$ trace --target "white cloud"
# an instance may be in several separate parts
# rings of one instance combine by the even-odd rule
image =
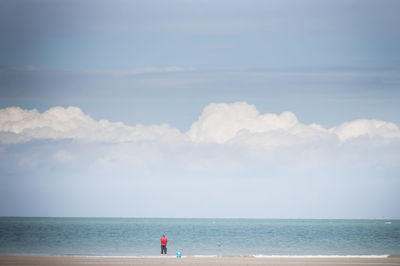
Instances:
[[[214,103],[207,105],[198,119],[185,134],[167,124],[147,126],[141,125],[129,126],[119,122],[112,122],[105,120],[95,120],[84,113],[79,107],[55,107],[41,113],[36,110],[25,110],[18,107],[10,107],[0,110],[0,129],[1,143],[15,143],[27,141],[34,139],[72,139],[95,142],[108,142],[113,143],[139,141],[188,141],[195,143],[237,144],[246,146],[266,148],[275,147],[288,147],[296,145],[318,144],[322,141],[334,141],[343,143],[360,137],[392,139],[400,139],[400,130],[394,123],[376,120],[370,120],[364,119],[347,122],[329,129],[317,124],[302,124],[293,112],[284,112],[280,114],[267,113],[261,115],[254,105],[250,105],[244,102],[238,102],[230,104]]]
[[[238,102],[230,104],[211,104],[206,107],[197,121],[193,123],[187,134],[190,139],[195,142],[224,143],[243,143],[255,146],[288,146],[307,143],[313,143],[325,140],[330,140],[334,139],[343,142],[362,136],[388,138],[400,138],[400,132],[398,127],[393,123],[375,120],[357,120],[344,123],[336,127],[329,129],[317,124],[312,124],[308,125],[302,124],[292,112],[284,112],[280,115],[274,114],[260,114],[254,105],[250,105],[244,102]]]
[[[86,141],[114,142],[157,140],[168,140],[182,138],[182,134],[176,129],[172,128],[167,124],[148,126],[141,125],[131,126],[127,126],[120,122],[113,123],[106,120],[102,120],[96,121],[89,116],[83,113],[81,109],[77,107],[70,107],[66,108],[60,107],[54,107],[40,114],[37,110],[25,110],[18,107],[10,107],[0,110],[0,125],[1,141],[7,143],[13,143],[35,139],[74,139]]]
[[[377,120],[360,119],[353,121],[344,123],[336,127],[331,128],[330,131],[337,135],[341,141],[345,141],[356,138],[362,136],[374,137],[393,138],[400,138],[400,133],[399,129],[397,125],[393,123]]]
[[[250,137],[261,145],[268,143],[274,145],[283,145],[292,143],[296,140],[312,140],[319,136],[326,135],[330,133],[321,126],[313,124],[308,126],[300,123],[295,115],[291,112],[284,112],[280,115],[274,114],[260,114],[254,105],[250,105],[244,102],[238,102],[231,104],[211,104],[206,107],[199,118],[191,127],[187,134],[190,139],[195,142],[206,142],[225,143],[229,141],[240,142],[248,142]]]

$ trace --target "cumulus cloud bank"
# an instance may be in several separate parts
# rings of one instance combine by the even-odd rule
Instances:
[[[55,107],[43,112],[12,107],[0,109],[0,216],[50,216],[207,217],[360,218],[399,217],[399,170],[400,136],[398,126],[390,122],[362,119],[348,122],[329,128],[314,124],[304,124],[291,112],[284,112],[280,114],[260,113],[255,106],[242,102],[228,104],[214,103],[207,106],[187,132],[182,132],[168,124],[151,126],[143,125],[132,126],[104,120],[95,120],[76,107]],[[167,192],[168,204],[158,204],[165,201],[165,194],[159,192]]]
[[[302,124],[294,113],[288,111],[280,114],[267,113],[261,115],[254,105],[242,102],[230,103],[213,103],[206,106],[197,121],[192,124],[188,132],[183,133],[167,124],[146,126],[139,124],[131,127],[120,122],[112,122],[105,120],[96,120],[85,114],[79,107],[55,107],[41,113],[35,109],[27,110],[16,107],[10,107],[0,110],[0,140],[4,143],[15,143],[24,142],[36,139],[73,139],[92,142],[109,142],[113,143],[122,142],[149,141],[183,141],[197,143],[235,144],[265,147],[289,146],[307,143],[313,143],[326,140],[335,140],[342,143],[361,137],[384,139],[400,139],[400,130],[396,124],[384,121],[363,119],[347,122],[331,128],[326,128],[317,124]]]

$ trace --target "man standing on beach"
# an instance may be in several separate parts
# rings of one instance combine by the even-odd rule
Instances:
[[[161,242],[161,256],[164,252],[164,254],[167,254],[167,241],[168,241],[164,234],[163,235],[161,239],[160,238]]]

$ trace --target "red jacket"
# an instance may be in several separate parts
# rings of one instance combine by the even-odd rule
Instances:
[[[166,246],[167,245],[167,241],[168,241],[166,237],[163,237],[159,240],[161,240],[161,245]]]

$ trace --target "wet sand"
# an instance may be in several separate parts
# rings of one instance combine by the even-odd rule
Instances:
[[[40,256],[18,255],[0,255],[0,265],[88,265],[147,265],[151,266],[166,265],[196,265],[200,266],[233,265],[295,265],[299,266],[306,265],[320,266],[327,265],[347,265],[358,266],[362,265],[366,266],[381,265],[391,266],[394,265],[400,265],[400,257],[378,258],[315,258],[317,257],[309,258],[296,257],[288,258],[279,258],[231,257],[201,258],[189,257],[185,258],[163,257],[140,258],[120,257],[90,257],[68,256]]]

